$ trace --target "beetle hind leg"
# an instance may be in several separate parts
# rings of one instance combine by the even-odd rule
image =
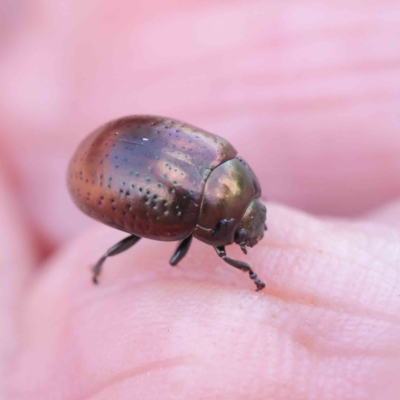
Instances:
[[[98,284],[98,278],[101,273],[102,267],[107,257],[113,256],[123,252],[131,247],[139,241],[141,237],[134,235],[132,235],[122,240],[106,251],[106,252],[98,261],[93,268],[93,283]]]
[[[184,257],[187,253],[190,247],[193,235],[190,235],[181,242],[178,246],[175,252],[171,258],[170,261],[170,265],[172,266],[176,266]]]
[[[220,257],[228,264],[245,272],[249,272],[249,275],[256,285],[257,288],[256,291],[260,291],[261,290],[265,287],[265,283],[258,278],[256,274],[248,263],[237,260],[232,259],[228,257],[227,257],[226,253],[225,246],[221,246],[217,247],[214,247],[219,257]]]

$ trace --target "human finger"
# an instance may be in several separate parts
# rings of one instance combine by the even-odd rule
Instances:
[[[13,360],[14,374],[9,377],[11,398],[53,398],[58,393],[60,398],[137,398],[145,399],[162,398],[195,399],[201,398],[272,399],[374,399],[384,389],[398,395],[400,391],[392,375],[400,363],[398,290],[400,281],[398,231],[381,225],[340,221],[323,221],[271,203],[269,207],[276,219],[269,221],[268,237],[255,247],[248,258],[268,286],[258,293],[246,275],[224,264],[207,245],[195,242],[189,254],[177,268],[169,267],[166,261],[173,250],[171,244],[143,240],[132,249],[108,260],[99,287],[92,285],[88,265],[122,235],[106,229],[88,233],[67,247],[48,263],[26,297],[26,308],[18,318],[20,350]],[[239,252],[229,247],[230,255],[237,256]]]

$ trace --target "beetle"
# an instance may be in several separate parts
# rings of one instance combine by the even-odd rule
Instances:
[[[217,255],[230,265],[248,273],[255,283],[257,291],[266,287],[248,263],[227,257],[225,246],[235,243],[247,254],[246,246],[253,247],[263,238],[266,227],[266,207],[260,202],[261,190],[258,179],[247,163],[237,153],[233,146],[223,138],[178,120],[155,116],[138,115],[119,118],[100,127],[82,141],[71,160],[68,169],[68,188],[75,203],[85,214],[107,225],[131,234],[106,251],[93,268],[93,282],[97,283],[105,260],[130,248],[142,238],[164,241],[181,241],[169,262],[175,267],[188,251],[193,237],[214,247]]]

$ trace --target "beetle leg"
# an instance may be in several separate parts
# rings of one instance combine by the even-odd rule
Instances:
[[[193,235],[190,235],[181,242],[178,246],[175,252],[171,258],[170,261],[170,265],[172,266],[176,266],[184,257],[187,253],[190,247]]]
[[[235,225],[235,219],[231,218],[232,219],[224,219],[218,222],[218,223],[213,230],[211,236],[214,239],[219,239],[223,238],[227,236],[230,229],[231,229],[232,225]]]
[[[240,243],[240,247],[243,252],[243,253],[247,255],[246,243],[245,242],[241,242],[243,243]]]
[[[241,261],[232,259],[226,256],[225,246],[220,246],[218,247],[214,247],[219,257],[221,257],[225,262],[234,267],[246,272],[249,272],[250,277],[255,283],[257,288],[256,291],[262,290],[265,286],[265,283],[260,280],[249,264]]]
[[[128,249],[138,242],[142,238],[136,235],[132,235],[122,240],[106,251],[106,253],[101,257],[93,268],[93,283],[98,284],[98,278],[101,272],[103,264],[108,257],[116,255]]]

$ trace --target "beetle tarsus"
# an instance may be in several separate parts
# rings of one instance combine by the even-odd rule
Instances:
[[[178,246],[175,252],[171,258],[170,261],[170,265],[172,266],[176,266],[184,257],[187,253],[190,247],[193,235],[190,235],[181,242]]]
[[[140,236],[132,235],[124,239],[119,242],[106,251],[106,252],[98,261],[93,268],[93,275],[92,280],[94,284],[98,284],[98,277],[101,275],[102,267],[107,257],[113,256],[122,252],[130,248],[140,240]]]
[[[256,273],[252,272],[249,272],[250,277],[255,283],[257,287],[256,291],[259,291],[265,288],[265,283],[258,278]]]
[[[219,257],[220,257],[228,264],[245,272],[249,272],[249,275],[256,285],[257,288],[256,291],[260,291],[261,290],[265,287],[265,283],[258,278],[256,274],[248,263],[241,261],[232,259],[228,257],[227,257],[226,253],[225,246],[217,246],[219,247],[214,247]]]

